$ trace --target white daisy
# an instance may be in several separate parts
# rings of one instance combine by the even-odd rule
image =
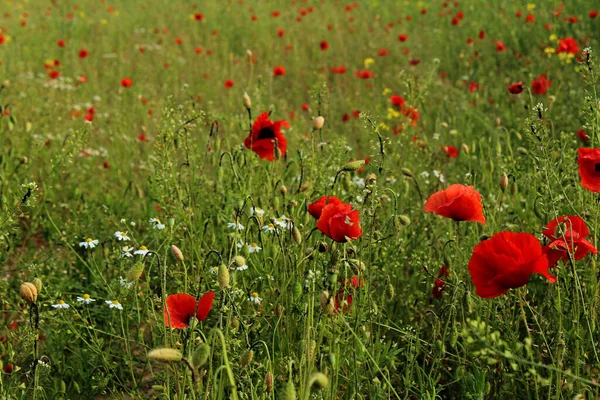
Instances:
[[[106,300],[105,303],[109,305],[109,308],[115,308],[119,310],[123,310],[123,308],[121,304],[120,304],[118,300]]]
[[[283,216],[281,217],[272,219],[272,222],[276,225],[284,229],[292,229],[293,227],[292,221],[287,218],[288,217]]]
[[[211,274],[216,275],[218,274],[218,266],[214,266],[210,268],[209,271]]]
[[[262,299],[263,298],[260,298],[257,292],[253,292],[250,296],[249,298],[248,296],[248,301],[250,301],[258,305],[261,303]]]
[[[54,308],[57,309],[69,309],[67,308],[71,307],[62,300],[59,300],[57,304],[50,305]]]
[[[238,271],[243,271],[248,269],[248,265],[246,264],[243,265],[238,267],[236,267],[237,272]]]
[[[230,228],[240,231],[245,229],[245,228],[242,224],[233,222],[227,224],[227,227]]]
[[[118,231],[114,233],[114,235],[117,239],[119,241],[128,241],[131,239],[127,236],[127,232],[124,232]]]
[[[121,286],[127,289],[130,289],[133,285],[134,284],[133,282],[129,282],[125,279],[120,276],[119,278],[119,282]]]
[[[155,229],[162,230],[165,228],[165,225],[161,223],[159,219],[157,218],[151,218],[150,217],[149,222],[153,224],[153,228]]]
[[[249,253],[252,253],[259,252],[263,249],[256,244],[257,243],[253,243],[246,246],[248,246]]]
[[[146,246],[142,246],[144,245],[140,246],[139,250],[137,250],[132,254],[139,255],[145,256],[149,251]]]
[[[89,238],[88,238],[84,241],[79,243],[79,246],[87,249],[91,249],[98,245],[100,241]]]
[[[125,218],[121,218],[123,219],[120,219],[120,223],[125,224],[127,223],[125,222],[127,222]]]
[[[250,214],[251,216],[255,214],[261,216],[263,216],[265,212],[264,211],[263,209],[256,207],[252,207],[250,211]]]
[[[97,301],[89,296],[89,294],[85,294],[82,296],[78,296],[76,300],[79,302],[86,304],[90,304],[92,302]]]
[[[274,224],[270,223],[271,224],[266,225],[261,228],[264,232],[274,232],[276,230]]]
[[[133,254],[131,253],[134,249],[133,247],[123,246],[121,252],[120,257],[123,258],[129,257],[133,257]]]

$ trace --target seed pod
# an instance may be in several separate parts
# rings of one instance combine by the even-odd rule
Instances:
[[[164,362],[178,362],[182,360],[183,356],[181,352],[175,349],[169,348],[159,348],[153,350],[148,353],[148,358],[149,358]]]
[[[273,386],[273,376],[270,371],[268,371],[265,378],[266,388],[266,393],[269,394],[272,392]]]
[[[252,106],[252,102],[250,98],[246,92],[244,92],[243,97],[243,104],[246,109],[250,110]]]
[[[27,303],[32,304],[36,302],[38,293],[36,288],[35,285],[29,282],[26,282],[21,285],[20,290],[20,294],[21,296]]]
[[[240,365],[242,368],[246,368],[253,360],[254,354],[253,350],[249,350],[241,356],[240,361]]]
[[[299,299],[301,297],[302,293],[302,284],[301,286],[300,282],[295,282],[292,289],[293,298],[295,299]]]
[[[210,355],[210,350],[211,352],[210,346],[206,343],[202,343],[201,345],[197,347],[192,356],[192,365],[196,368],[198,368],[205,364],[208,359]]]
[[[302,236],[300,230],[295,226],[294,226],[292,231],[292,235],[295,242],[299,245],[302,243]]]
[[[131,268],[126,277],[128,283],[129,282],[136,282],[140,278],[144,271],[144,265],[142,262],[138,262]]]
[[[290,378],[287,383],[285,387],[284,394],[284,399],[287,400],[296,400],[297,398],[295,387],[293,382]]]
[[[414,178],[414,176],[411,170],[407,168],[402,168],[401,171],[406,177]]]
[[[282,185],[280,189],[280,193],[285,196],[285,195],[287,192],[287,187],[283,185]]]
[[[217,276],[218,280],[219,286],[221,289],[225,289],[229,287],[230,280],[230,276],[229,271],[226,265],[222,263],[219,267]]]
[[[173,255],[177,261],[183,261],[184,259],[184,257],[181,251],[177,246],[173,245],[172,244],[171,248]]]
[[[40,293],[42,289],[43,285],[41,279],[37,278],[35,278],[32,282],[33,284],[36,288],[38,293]]]
[[[279,211],[280,207],[280,199],[279,197],[275,197],[271,200],[273,200],[273,207],[275,211]]]
[[[343,177],[342,185],[345,191],[348,192],[351,190],[351,179],[349,174],[345,174],[344,179]]]
[[[315,359],[317,344],[315,340],[310,340],[307,347],[307,357],[309,361],[311,361]]]
[[[509,183],[508,177],[506,173],[503,173],[501,178],[500,181],[500,187],[502,191],[503,193],[507,187]]]
[[[323,128],[325,120],[324,119],[324,117],[320,116],[319,116],[313,120],[313,130],[318,130]]]
[[[344,165],[341,170],[344,171],[352,172],[356,171],[365,165],[365,160],[355,160],[357,161],[352,161]]]
[[[399,221],[402,226],[406,226],[410,225],[411,222],[409,217],[405,215],[399,215],[398,218]]]
[[[329,382],[329,381],[326,375],[320,372],[319,372],[312,374],[311,380],[317,388],[323,389],[327,387]]]
[[[152,385],[152,389],[155,391],[161,392],[165,392],[166,390],[165,386],[161,385]]]
[[[387,285],[387,294],[388,300],[392,300],[393,299],[395,294],[395,289],[394,287],[391,283]]]
[[[470,152],[468,145],[463,143],[461,147],[462,152],[466,154],[469,154],[469,150]]]

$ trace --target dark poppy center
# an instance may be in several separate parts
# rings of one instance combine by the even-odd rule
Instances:
[[[594,168],[596,172],[600,172],[600,163],[595,163],[594,166]]]
[[[268,127],[265,127],[259,131],[257,138],[257,140],[264,139],[271,139],[275,138],[275,134],[274,130]]]

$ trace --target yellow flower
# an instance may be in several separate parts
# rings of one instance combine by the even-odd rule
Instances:
[[[390,129],[390,127],[386,124],[382,122],[381,121],[378,125],[378,128],[383,131],[389,131]]]
[[[528,3],[530,4],[527,4],[527,9],[529,12],[533,11],[536,7],[536,5],[532,3]]]
[[[368,68],[375,63],[375,60],[372,58],[368,58],[364,60],[365,69],[366,68]]]
[[[384,88],[383,92],[382,93],[383,96],[386,96],[390,94],[391,92],[392,94],[392,90],[389,88]]]
[[[387,119],[392,119],[399,118],[401,115],[401,113],[393,108],[389,107],[387,111]]]
[[[552,34],[551,36],[550,34],[549,40],[552,41],[557,41],[558,38],[556,34]]]
[[[544,52],[549,56],[547,57],[551,57],[555,52],[555,49],[550,47],[548,47],[544,49]]]

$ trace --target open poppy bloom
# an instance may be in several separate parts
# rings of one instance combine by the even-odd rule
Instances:
[[[351,204],[345,204],[341,203],[337,204],[331,202],[322,209],[321,214],[317,222],[317,228],[324,234],[337,242],[344,242],[356,239],[360,237],[362,233],[362,229],[360,225],[359,214],[358,210],[352,210]]]
[[[316,201],[308,205],[308,211],[311,216],[318,220],[320,217],[323,209],[326,205],[331,204],[342,204],[341,200],[334,196],[323,196]]]
[[[578,148],[578,155],[579,171],[581,179],[581,183],[584,188],[596,193],[600,192],[600,149],[582,148]]]
[[[261,159],[265,159],[272,162],[275,158],[275,143],[279,151],[279,157],[285,155],[287,148],[287,141],[281,132],[282,127],[290,127],[287,121],[270,121],[268,112],[261,113],[253,124],[251,133],[244,141],[245,146],[258,154]]]
[[[214,291],[209,291],[200,298],[197,303],[195,298],[188,294],[173,294],[168,296],[166,300],[166,307],[164,311],[164,321],[166,326],[179,329],[189,326],[190,319],[194,316],[200,321],[204,321],[207,317],[211,309],[214,297]]]
[[[559,45],[556,51],[557,54],[564,53],[573,54],[577,54],[580,50],[580,49],[575,39],[571,37],[570,37],[563,39],[559,40]]]
[[[552,82],[551,81],[547,79],[546,74],[544,73],[533,81],[532,84],[532,91],[536,94],[542,95],[546,94],[548,88],[552,86]]]
[[[459,184],[454,184],[443,190],[437,192],[429,197],[424,207],[425,212],[432,212],[455,221],[465,221],[478,222],[482,224],[487,223],[483,214],[483,207],[481,201],[481,195],[475,190],[473,186],[466,186]]]
[[[548,245],[544,247],[544,251],[547,255],[550,267],[553,267],[559,260],[568,261],[570,252],[575,260],[580,260],[590,253],[597,254],[597,250],[592,243],[585,239],[589,235],[589,231],[583,219],[577,216],[562,216],[552,220],[543,231],[543,235],[551,241]]]
[[[458,154],[459,153],[457,148],[455,146],[449,145],[444,145],[446,146],[442,146],[442,150],[446,153],[446,156],[450,158],[457,158]]]
[[[508,91],[512,94],[520,94],[524,89],[524,85],[522,82],[518,82],[508,86]]]
[[[468,267],[477,295],[484,298],[495,298],[505,293],[510,289],[524,286],[529,280],[533,273],[541,274],[551,282],[555,282],[556,278],[548,273],[549,266],[547,257],[543,252],[542,247],[536,238],[528,233],[518,233],[505,231],[496,234],[491,238],[482,242],[475,246]]]

